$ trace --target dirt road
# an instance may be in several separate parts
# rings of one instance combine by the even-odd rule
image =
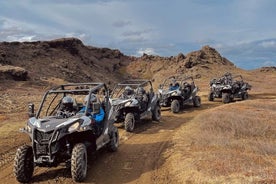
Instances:
[[[174,131],[178,129],[178,127],[183,126],[197,114],[221,104],[220,102],[216,102],[207,104],[199,108],[194,108],[188,107],[179,114],[174,114],[167,110],[162,110],[162,117],[160,122],[156,122],[146,121],[138,124],[134,132],[132,133],[127,133],[123,128],[119,128],[120,134],[120,145],[118,151],[114,153],[111,153],[103,149],[90,157],[89,162],[88,176],[84,183],[113,183],[111,184],[120,183],[175,183],[174,178],[169,174],[170,166],[166,161],[166,160],[172,153],[165,152],[171,147],[172,142],[171,141]],[[34,183],[73,183],[69,170],[62,166],[55,168],[35,168],[34,175],[32,181]],[[14,149],[6,153],[6,158],[2,154],[2,162],[0,174],[0,179],[1,183],[17,183],[13,174],[13,158],[15,150]]]

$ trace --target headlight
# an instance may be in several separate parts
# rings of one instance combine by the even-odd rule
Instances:
[[[126,103],[125,102],[125,106],[130,106],[131,105],[131,101],[130,101]]]
[[[30,125],[27,125],[25,128],[26,131],[30,133],[32,132],[32,129]]]
[[[175,92],[171,93],[172,96],[177,96],[177,91],[173,91]]]
[[[31,132],[30,133],[32,132],[32,127],[29,125],[27,125],[26,128],[27,132]]]
[[[70,133],[79,129],[80,125],[80,124],[81,123],[77,122],[73,124],[68,128],[68,132]]]

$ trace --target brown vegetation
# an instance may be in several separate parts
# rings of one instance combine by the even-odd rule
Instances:
[[[171,174],[176,175],[181,183],[275,183],[276,179],[276,124],[275,120],[276,116],[276,101],[274,95],[274,99],[256,100],[235,103],[214,108],[198,115],[179,130],[174,137],[174,142],[173,153],[169,159],[174,168]]]

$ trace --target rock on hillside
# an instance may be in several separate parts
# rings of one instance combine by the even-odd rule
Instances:
[[[24,68],[11,66],[10,65],[6,65],[4,66],[0,65],[0,79],[3,80],[10,80],[23,81],[27,80],[28,76],[28,70],[27,72]]]
[[[119,51],[106,48],[98,48],[84,45],[79,39],[73,38],[65,38],[49,41],[23,42],[0,42],[0,64],[20,67],[27,71],[28,71],[30,80],[37,80],[51,78],[59,78],[69,82],[78,82],[101,81],[107,82],[114,81],[118,81],[125,77],[122,68],[130,62],[130,57],[126,56]]]
[[[264,73],[269,72],[276,72],[276,67],[272,67],[274,66],[270,67],[263,67],[259,69],[257,69],[261,72],[266,72]]]

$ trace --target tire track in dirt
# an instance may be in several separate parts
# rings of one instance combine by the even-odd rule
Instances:
[[[222,104],[214,102],[197,108],[186,107],[184,110],[177,114],[171,113],[168,109],[162,110],[162,117],[160,122],[145,121],[138,124],[133,133],[125,132],[124,128],[119,128],[120,138],[120,145],[118,151],[114,153],[110,153],[104,149],[100,150],[96,153],[90,156],[89,161],[88,175],[84,183],[110,183],[114,184],[119,183],[170,183],[170,177],[167,172],[170,168],[165,165],[166,157],[163,153],[169,148],[171,147],[171,141],[174,131],[179,127],[183,125],[194,117],[194,116],[203,111],[204,111]],[[33,177],[32,182],[37,183],[74,183],[71,178],[70,170],[67,169],[63,166],[59,166],[55,168],[35,168],[35,172]],[[0,172],[0,179],[1,183],[15,183],[16,181],[13,175],[13,163],[11,159],[4,164],[5,169]]]
[[[12,150],[10,150],[0,154],[0,168],[1,170],[3,166],[4,167],[14,159],[15,155],[15,151],[17,148],[18,147],[13,147]]]

